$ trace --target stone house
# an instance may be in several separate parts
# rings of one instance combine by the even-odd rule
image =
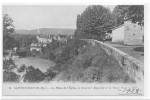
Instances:
[[[30,47],[30,51],[36,50],[37,51],[41,51],[42,47],[46,47],[48,45],[45,43],[32,43]]]
[[[110,35],[112,39],[112,42],[122,43],[126,45],[143,45],[144,43],[144,26],[139,23],[140,22],[133,23],[132,20],[126,20],[123,22],[125,23],[111,29],[112,33],[108,35]]]
[[[124,22],[124,35],[125,33],[124,38],[124,44],[127,45],[143,45],[144,43],[144,26],[139,24],[138,22],[134,23],[133,24],[131,20],[128,20]]]
[[[36,37],[39,43],[48,43],[52,42],[52,38],[51,35],[45,35],[39,34],[41,35],[37,35]]]

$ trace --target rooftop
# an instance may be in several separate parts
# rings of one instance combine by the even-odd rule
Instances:
[[[37,35],[41,38],[49,38],[49,35],[38,34],[40,35]],[[51,35],[50,34],[50,36],[51,36]]]

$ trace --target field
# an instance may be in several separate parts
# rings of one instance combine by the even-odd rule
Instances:
[[[19,67],[23,64],[25,64],[27,66],[33,66],[35,68],[39,68],[42,72],[46,72],[49,67],[54,66],[54,63],[53,63],[48,60],[42,59],[43,58],[31,57],[27,57],[25,58],[18,58],[14,59],[15,63],[17,66],[18,67]]]

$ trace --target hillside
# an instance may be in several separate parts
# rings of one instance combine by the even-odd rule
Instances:
[[[23,34],[38,34],[36,33],[44,34],[48,34],[59,35],[57,34],[69,35],[74,33],[74,29],[60,28],[42,28],[40,29],[28,30],[23,30],[25,29],[20,30],[16,30],[15,34],[16,33]],[[39,30],[39,32],[37,31]]]
[[[57,81],[76,82],[85,82],[89,83],[93,82],[104,83],[134,83],[134,80],[129,77],[129,75],[124,72],[122,68],[117,61],[113,56],[109,56],[100,46],[85,42],[77,39],[78,40],[73,40],[66,44],[62,50],[61,54],[60,55],[56,55],[55,59],[53,60],[56,64],[55,66],[50,68],[48,72],[52,74],[52,73],[56,73],[56,76],[53,78],[49,78],[53,81]]]
[[[32,66],[27,65],[29,64],[24,65],[24,67],[20,66],[16,70],[20,72],[25,72],[23,79],[23,82],[49,82],[53,81],[74,82],[78,82],[89,83],[93,82],[100,83],[135,83],[135,80],[127,74],[117,61],[112,55],[108,55],[104,49],[102,49],[102,47],[97,44],[90,43],[84,40],[76,39],[72,39],[67,43],[59,45],[54,42],[51,43],[50,48],[43,48],[44,53],[43,51],[42,55],[39,55],[42,53],[34,52],[35,55],[35,53],[37,54],[32,57],[28,63],[37,63]],[[20,82],[20,79],[22,79],[22,77],[14,72],[8,71],[7,70],[4,73],[4,82]],[[39,60],[33,58],[34,56],[44,58],[43,60],[45,59],[49,59],[51,63],[52,61],[54,65],[52,67],[50,62],[49,68],[44,65],[48,62],[40,63],[43,65],[39,66]],[[5,65],[4,68],[7,69],[7,68],[6,64],[10,61],[9,60],[4,62]],[[44,72],[43,72],[46,68],[47,70],[48,71]],[[26,62],[24,58],[23,63]],[[31,53],[31,57],[33,53],[32,51]],[[9,77],[13,75],[15,76],[11,77]],[[30,61],[33,60],[34,59],[34,61]]]

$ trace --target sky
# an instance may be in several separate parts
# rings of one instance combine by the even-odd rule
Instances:
[[[76,23],[77,15],[82,13],[86,8],[89,5],[3,5],[3,14],[7,14],[13,19],[13,23],[16,29],[27,29],[27,30],[43,28],[66,28],[75,29],[76,27]],[[114,6],[115,5],[110,6],[104,6],[110,8],[110,10],[113,10]]]

